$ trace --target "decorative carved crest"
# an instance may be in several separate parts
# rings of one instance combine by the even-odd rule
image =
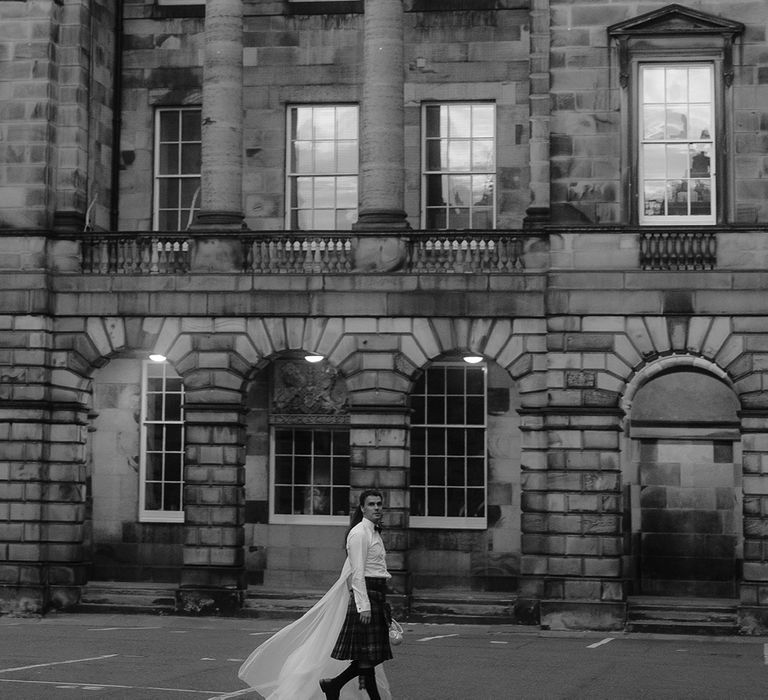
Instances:
[[[271,414],[278,414],[339,416],[347,412],[347,390],[344,382],[336,370],[324,363],[310,364],[302,360],[278,360],[274,366]]]

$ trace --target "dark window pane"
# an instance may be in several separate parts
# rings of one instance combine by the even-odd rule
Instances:
[[[293,452],[298,455],[310,455],[312,452],[312,431],[296,430],[294,433],[294,437]]]
[[[163,395],[151,393],[146,396],[146,420],[151,421],[155,421],[162,420]]]
[[[447,449],[446,451],[448,455],[465,455],[465,435],[463,429],[453,429],[448,431],[447,432]]]
[[[347,457],[339,458],[338,457],[333,459],[333,481],[334,485],[349,485],[349,460]]]
[[[288,486],[280,486],[275,488],[275,513],[280,514],[290,514],[292,511],[292,489]]]
[[[450,517],[455,517],[464,516],[466,511],[464,492],[464,489],[453,488],[447,490],[447,515]]]
[[[425,515],[425,489],[421,488],[412,488],[410,491],[410,514],[413,516],[421,516]]]
[[[292,458],[289,456],[275,457],[275,482],[278,484],[292,484]]]
[[[428,229],[436,229],[441,230],[445,229],[447,225],[446,220],[446,212],[444,208],[436,209],[432,208],[427,210],[426,227]]]
[[[349,455],[349,431],[335,431],[333,434],[333,452],[337,455]]]
[[[410,483],[414,485],[425,485],[425,460],[420,457],[413,457],[412,455],[410,463]]]
[[[290,430],[275,430],[275,454],[292,454],[293,450],[293,432]]]
[[[297,456],[294,461],[294,484],[311,484],[311,460],[309,457]]]
[[[428,510],[427,515],[435,517],[445,516],[445,493],[443,488],[428,488]]]
[[[169,510],[176,511],[181,510],[181,485],[178,483],[166,483],[164,491],[164,510]]]
[[[182,112],[181,120],[182,122],[182,140],[187,141],[201,141],[201,112],[197,110],[186,110]]]
[[[181,450],[183,446],[182,437],[182,425],[165,425],[165,431],[166,435],[165,440],[165,450],[177,452]]]
[[[156,453],[147,453],[146,458],[146,481],[160,481],[163,477],[162,454]]]
[[[446,374],[446,394],[463,395],[464,393],[464,370],[459,367],[448,367]]]
[[[181,173],[186,174],[198,174],[201,170],[201,144],[185,144],[182,150],[181,169]]]
[[[173,143],[171,144],[161,144],[159,148],[159,173],[165,175],[179,174],[179,149],[177,144]]]
[[[413,411],[412,416],[412,424],[423,424],[425,421],[425,399],[420,396],[412,396],[411,401],[411,406]]]
[[[445,391],[445,373],[443,367],[431,367],[427,372],[427,391],[431,394],[443,394]]]
[[[485,482],[485,460],[478,458],[467,458],[467,484],[473,486],[482,486]]]
[[[467,489],[467,515],[470,517],[485,517],[484,489]]]
[[[463,425],[465,422],[465,413],[464,411],[465,405],[463,396],[448,396],[446,409],[447,407],[446,423]]]
[[[165,454],[165,479],[171,481],[182,481],[182,459],[180,454]]]
[[[335,515],[348,515],[350,510],[349,497],[349,488],[339,488],[337,487],[332,489],[332,499],[331,512]]]
[[[181,409],[182,403],[180,394],[166,394],[165,407],[165,420],[173,421],[177,421],[181,419]]]
[[[427,438],[428,442],[427,446],[428,454],[433,455],[443,455],[445,452],[445,430],[440,428],[429,428],[427,431]]]
[[[427,477],[429,485],[445,485],[445,458],[435,457],[433,458],[428,458],[427,462],[428,468],[428,475]]]
[[[427,400],[427,423],[436,424],[442,424],[445,420],[445,399],[441,396],[430,396]]]
[[[162,451],[164,446],[163,439],[163,426],[161,425],[151,424],[147,426],[146,436],[147,434],[146,449],[149,451]]]
[[[426,391],[426,374],[422,373],[414,383],[413,394],[423,395]]]
[[[425,429],[421,428],[413,428],[411,431],[411,455],[424,455],[426,447],[425,440]]]
[[[440,129],[441,120],[440,115],[442,107],[439,105],[428,105],[425,110],[426,134],[427,137],[438,137],[442,135]]]
[[[463,458],[452,457],[447,459],[447,484],[450,486],[465,486],[465,463]]]
[[[155,482],[145,484],[145,509],[150,510],[160,510],[162,507],[162,483]]]
[[[481,369],[468,369],[466,373],[466,382],[467,386],[466,390],[468,394],[475,394],[484,395],[485,391],[485,370]]]
[[[331,462],[330,458],[325,457],[315,458],[314,483],[326,485],[331,483]]]
[[[178,141],[179,137],[179,122],[178,113],[175,111],[162,111],[159,116],[160,124],[160,141]]]
[[[466,403],[467,417],[467,424],[485,424],[485,404],[484,397],[467,397]]]
[[[331,433],[322,431],[314,431],[314,453],[317,455],[329,455],[331,452]]]
[[[294,487],[293,492],[293,514],[309,514],[309,509],[311,501],[311,491],[310,487],[302,486],[300,487]]]

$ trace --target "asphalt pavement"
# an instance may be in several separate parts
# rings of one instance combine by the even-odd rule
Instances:
[[[768,638],[752,637],[711,638],[595,632],[550,632],[536,628],[502,625],[443,625],[418,623],[405,625],[405,642],[394,650],[396,657],[385,666],[395,700],[504,700],[508,699],[597,700],[650,699],[743,700],[768,698]],[[237,679],[237,670],[250,651],[289,621],[285,620],[56,613],[42,618],[0,618],[0,698],[12,700],[79,700],[83,699],[166,700],[257,700],[261,697]]]

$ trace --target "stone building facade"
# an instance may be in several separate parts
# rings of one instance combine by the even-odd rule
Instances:
[[[758,2],[595,0],[122,0],[10,0],[0,4],[0,607],[17,615],[76,605],[89,580],[166,582],[175,586],[179,611],[237,611],[248,589],[321,589],[337,577],[349,504],[367,487],[385,492],[387,546],[396,604],[406,611],[415,597],[439,591],[510,600],[510,617],[546,627],[620,629],[638,596],[732,601],[742,633],[765,633],[768,622],[768,319],[766,312],[768,119],[768,11]]]

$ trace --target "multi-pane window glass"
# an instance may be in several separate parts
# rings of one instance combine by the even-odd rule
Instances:
[[[348,519],[350,496],[350,446],[348,429],[275,427],[273,431],[273,462],[274,488],[273,513],[275,522],[279,521],[281,516],[340,516]]]
[[[495,104],[457,104],[429,104],[424,106],[424,175],[425,227],[429,229],[492,229],[495,223],[496,164],[495,157]]]
[[[288,227],[297,230],[350,230],[357,219],[358,197],[358,107],[354,105],[317,105],[313,106],[297,106],[289,108],[288,179]]]
[[[183,519],[183,504],[182,500],[184,443],[183,406],[183,387],[182,380],[167,362],[148,362],[144,365],[141,430],[141,483],[140,506],[142,520],[179,521]]]
[[[710,64],[670,65],[646,64],[640,66],[641,111],[640,115],[641,223],[649,224],[684,223],[712,223],[715,219],[714,187],[715,183],[715,142],[713,68]]]
[[[483,365],[470,366],[464,363],[441,363],[429,367],[417,382],[411,397],[413,412],[411,426],[410,498],[411,526],[484,527],[486,522],[486,371]]]
[[[199,198],[201,163],[201,110],[196,108],[157,109],[156,122],[154,216],[154,230],[169,231],[186,230],[190,220],[192,207],[199,208]]]

